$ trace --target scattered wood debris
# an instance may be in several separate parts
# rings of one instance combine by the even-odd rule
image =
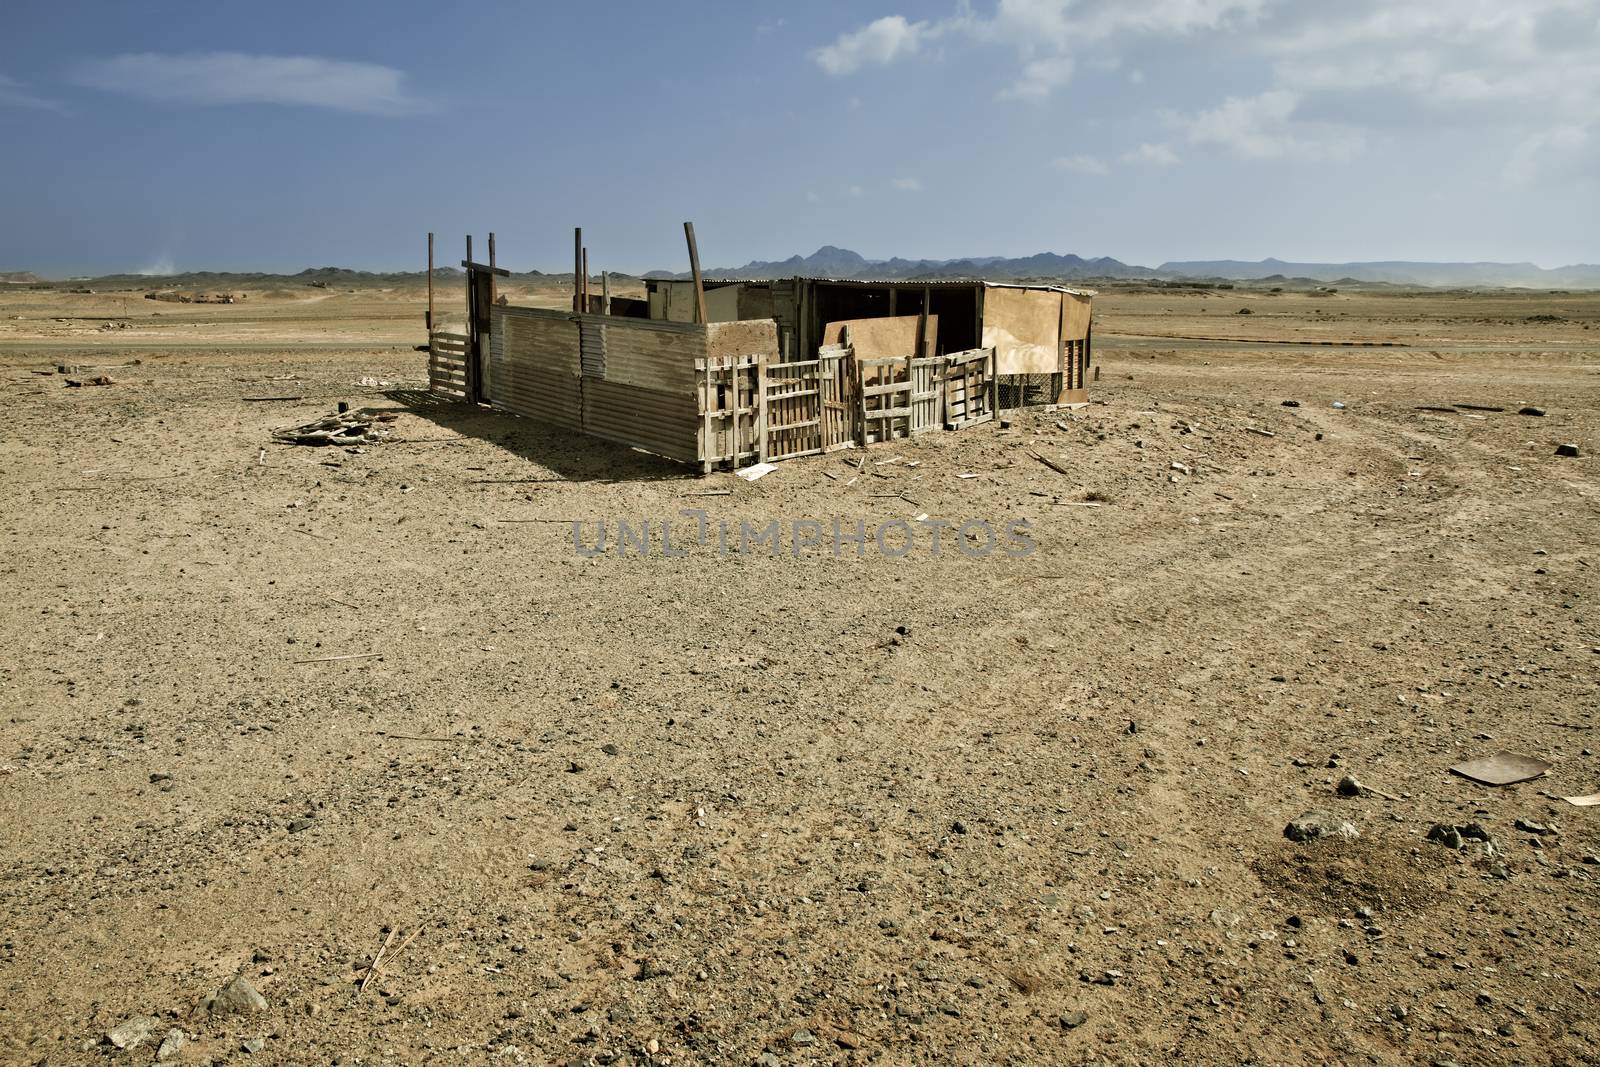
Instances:
[[[278,443],[314,446],[372,444],[380,443],[390,434],[390,428],[385,424],[393,422],[398,416],[390,412],[375,412],[364,408],[354,411],[342,412],[290,429],[275,431],[273,437]]]

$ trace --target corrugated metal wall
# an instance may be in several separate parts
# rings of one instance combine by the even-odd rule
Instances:
[[[569,314],[542,309],[519,308],[495,305],[492,314],[487,400],[494,406],[565,428],[582,430],[582,414],[578,327]]]
[[[706,357],[706,328],[702,326],[499,305],[493,309],[488,399],[492,406],[689,463],[699,460],[695,360]]]

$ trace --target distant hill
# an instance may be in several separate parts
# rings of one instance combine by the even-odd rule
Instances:
[[[930,280],[964,278],[991,280],[1013,280],[1021,278],[1086,279],[1141,279],[1158,277],[1158,272],[1105,257],[1095,259],[1045,252],[1021,258],[989,257],[941,260],[892,258],[887,260],[869,260],[851,250],[827,244],[808,256],[796,255],[782,261],[753,261],[742,266],[710,269],[703,273],[712,279],[815,277],[897,280]],[[687,272],[650,271],[645,278],[686,278]]]
[[[1304,263],[1271,258],[1256,262],[1229,260],[1167,262],[1154,269],[1110,258],[1043,252],[1023,257],[969,257],[945,260],[892,258],[874,261],[846,248],[826,244],[809,255],[706,270],[707,279],[820,277],[907,281],[961,279],[1017,281],[1192,283],[1256,282],[1294,287],[1372,285],[1439,287],[1519,287],[1545,289],[1600,289],[1600,265],[1582,264],[1546,269],[1530,263],[1440,263],[1393,261],[1350,263]],[[89,286],[98,289],[214,291],[308,287],[345,289],[422,286],[426,271],[376,272],[319,266],[294,273],[196,271],[170,275],[120,274],[50,283],[27,271],[0,272],[0,284]],[[572,274],[530,271],[511,274],[510,284],[570,286]],[[435,273],[436,280],[462,277],[460,268],[440,266]],[[686,279],[689,273],[657,270],[640,277]],[[618,281],[635,276],[612,271]]]
[[[1435,287],[1461,287],[1600,288],[1600,265],[1575,265],[1546,270],[1530,263],[1439,263],[1392,261],[1328,264],[1288,262],[1273,258],[1257,262],[1223,261],[1168,262],[1161,265],[1158,272],[1169,277],[1216,278],[1235,280],[1259,280],[1275,277],[1307,278],[1323,282],[1352,281]]]

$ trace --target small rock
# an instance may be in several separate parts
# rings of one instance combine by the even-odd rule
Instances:
[[[120,1023],[106,1033],[104,1041],[119,1049],[126,1049],[136,1047],[150,1038],[160,1021],[153,1016],[134,1016]]]
[[[1086,1012],[1078,1010],[1060,1015],[1059,1024],[1064,1029],[1074,1029],[1085,1024],[1088,1018]]]
[[[601,750],[604,754],[614,756],[619,754],[620,750],[616,744],[609,742],[601,746]]]
[[[1298,408],[1300,406],[1300,402],[1296,400],[1289,399],[1282,401],[1282,407]]]
[[[240,975],[204,1002],[205,1009],[211,1016],[259,1012],[267,1009],[268,1003],[248,979]]]
[[[1517,830],[1538,835],[1557,834],[1558,830],[1552,826],[1518,818],[1513,824]]]
[[[1325,810],[1314,809],[1304,813],[1288,823],[1284,830],[1284,836],[1293,841],[1308,842],[1330,837],[1352,839],[1359,837],[1359,832],[1353,823]]]
[[[287,827],[289,833],[298,833],[311,828],[314,824],[314,819],[310,817],[302,817],[290,821]]]
[[[166,1061],[178,1055],[187,1043],[187,1037],[181,1029],[174,1028],[168,1031],[157,1050],[156,1057],[157,1061]]]
[[[244,1052],[248,1054],[253,1054],[261,1052],[265,1047],[266,1042],[264,1037],[256,1036],[257,1037],[247,1038],[241,1043],[241,1047]]]
[[[1577,458],[1580,454],[1578,445],[1574,443],[1563,443],[1558,445],[1555,453],[1557,457]]]
[[[1342,796],[1351,797],[1363,795],[1364,788],[1360,782],[1352,776],[1346,775],[1340,779],[1336,787],[1337,793]]]
[[[817,1039],[814,1033],[808,1029],[800,1029],[790,1036],[790,1040],[794,1045],[801,1046],[809,1046],[815,1044]]]
[[[1462,836],[1456,827],[1445,824],[1434,824],[1430,829],[1427,835],[1427,840],[1439,843],[1450,849],[1457,850],[1462,847]]]
[[[1526,416],[1538,417],[1542,417],[1546,415],[1546,410],[1535,406],[1526,406],[1519,409],[1518,414]]]

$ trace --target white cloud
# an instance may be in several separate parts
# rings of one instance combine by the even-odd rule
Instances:
[[[1002,98],[1023,99],[1044,99],[1070,81],[1075,69],[1073,57],[1062,55],[1053,55],[1026,62],[1019,77],[1001,93]]]
[[[806,202],[813,204],[820,204],[822,201],[822,197],[816,191],[808,191],[805,195]]]
[[[1143,143],[1135,149],[1123,154],[1121,161],[1128,164],[1167,167],[1175,165],[1179,162],[1179,157],[1169,145],[1162,143]]]
[[[1002,99],[1042,102],[1062,97],[1078,78],[1104,79],[1124,69],[1143,97],[1166,94],[1165,105],[1185,111],[1175,121],[1186,143],[1219,147],[1246,161],[1346,161],[1360,156],[1370,142],[1446,134],[1476,141],[1511,181],[1526,182],[1536,173],[1577,175],[1587,165],[1600,174],[1600,0],[1344,0],[1332,5],[1295,0],[947,0],[946,14],[912,21],[903,15],[889,15],[843,35],[812,56],[828,72],[841,76],[869,65],[895,63],[964,45],[975,51],[961,71],[1002,71],[994,87]],[[1227,69],[1230,95],[1206,98],[1205,71]],[[1156,120],[1168,111],[1140,116],[1150,127],[1131,136],[1160,140]],[[1214,57],[1198,68],[1178,55]]]
[[[1092,176],[1103,176],[1109,173],[1110,168],[1101,158],[1081,153],[1056,159],[1052,164],[1055,168],[1073,173]]]
[[[1293,117],[1300,104],[1300,95],[1286,90],[1271,90],[1252,97],[1230,97],[1217,107],[1180,121],[1192,143],[1222,145],[1241,158],[1260,160],[1280,159],[1341,161],[1351,159],[1365,148],[1364,138],[1359,131],[1337,124],[1294,122]]]
[[[432,110],[428,104],[407,91],[403,72],[380,64],[305,56],[282,56],[224,52],[179,55],[148,53],[123,54],[92,64],[79,72],[80,85],[162,101],[208,104],[264,103],[318,107],[374,115],[412,115]]]
[[[895,15],[880,18],[853,32],[841,34],[833,43],[816,49],[811,53],[813,60],[831,75],[849,74],[866,66],[888,64],[902,56],[916,53],[929,33],[929,24],[925,22],[910,22],[904,16]]]
[[[1114,63],[1119,59],[1100,46],[1113,38],[1155,35],[1173,36],[1220,29],[1254,19],[1272,0],[997,0],[991,15],[974,14],[964,0],[953,15],[939,20],[911,22],[901,15],[884,16],[854,31],[841,34],[833,44],[814,50],[811,57],[831,75],[849,74],[867,65],[886,64],[918,53],[928,40],[958,35],[979,43],[1014,50],[1022,72],[1000,95],[1016,99],[1043,99],[1070,82],[1076,67],[1076,53],[1094,46],[1097,60]]]
[[[0,107],[9,107],[38,110],[61,111],[62,107],[58,102],[35,95],[23,83],[0,73]]]
[[[1531,185],[1549,172],[1582,164],[1594,139],[1587,127],[1579,125],[1564,125],[1536,132],[1522,139],[1511,151],[1503,169],[1505,180],[1512,185]]]
[[[902,191],[916,192],[923,190],[923,185],[920,179],[915,177],[902,177],[892,179],[891,184],[892,188]]]

